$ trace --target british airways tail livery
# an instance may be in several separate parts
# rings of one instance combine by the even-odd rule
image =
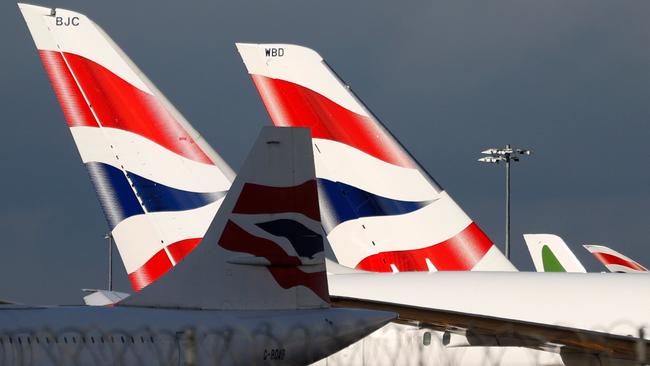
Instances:
[[[234,192],[228,195],[209,227],[208,234],[188,257],[148,287],[114,306],[58,306],[48,307],[0,306],[0,365],[239,365],[306,364],[319,360],[376,330],[394,318],[394,313],[352,309],[330,308],[324,262],[322,229],[320,225],[316,184],[309,130],[266,127],[261,133],[239,176],[234,182]]]
[[[305,47],[285,44],[254,44],[238,43],[237,48],[274,124],[278,126],[311,127],[323,225],[338,262],[346,266],[375,272],[471,270],[511,271],[515,269],[485,234],[452,199],[418,164],[390,133],[328,66],[319,54]]]
[[[228,166],[98,25],[82,14],[67,10],[18,4],[31,33],[82,159],[88,171],[131,282],[136,291],[156,280],[180,261],[198,244],[222,201],[234,175]]]
[[[262,305],[265,309],[316,308],[327,306],[329,299],[324,260],[324,235],[320,220],[317,190],[309,128],[278,128],[266,127],[244,164],[204,238],[203,244],[187,256],[182,266],[175,267],[168,274],[133,296],[122,301],[126,305],[223,309],[254,309]],[[210,263],[217,263],[220,265],[205,266]]]
[[[606,246],[598,245],[582,245],[587,250],[611,272],[628,273],[647,273],[649,270],[637,262],[626,256]]]

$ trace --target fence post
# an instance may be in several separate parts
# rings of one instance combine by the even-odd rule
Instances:
[[[646,365],[647,363],[646,352],[647,347],[646,346],[646,342],[645,338],[644,329],[645,328],[641,327],[639,329],[639,337],[637,343],[637,360],[640,366],[641,365]]]

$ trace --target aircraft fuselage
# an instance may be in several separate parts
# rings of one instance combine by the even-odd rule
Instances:
[[[368,319],[365,311],[338,309],[258,311],[188,310],[116,307],[61,306],[57,307],[20,307],[8,306],[0,310],[0,364],[5,365],[151,365],[212,365],[243,364],[247,365],[277,363],[304,364],[315,361],[345,346],[363,335],[360,331],[368,325],[358,319]]]

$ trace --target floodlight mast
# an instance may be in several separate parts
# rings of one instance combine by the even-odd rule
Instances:
[[[108,233],[105,235],[105,239],[107,239],[108,245],[108,291],[112,291],[113,289],[113,278],[112,273],[113,267],[112,262],[113,242],[113,238],[112,233]]]
[[[490,163],[495,163],[497,164],[502,161],[505,162],[506,170],[506,194],[505,211],[506,221],[505,244],[505,255],[510,261],[510,187],[511,183],[510,166],[511,161],[519,161],[521,156],[530,155],[531,151],[527,149],[513,148],[508,143],[505,148],[492,148],[482,151],[482,154],[488,155],[478,159],[479,162]]]

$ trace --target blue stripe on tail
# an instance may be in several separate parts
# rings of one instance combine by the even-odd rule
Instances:
[[[134,184],[137,191],[145,206],[149,212],[173,211],[180,211],[193,209],[202,207],[215,201],[224,196],[226,192],[221,192],[199,193],[177,189],[160,184],[132,173],[128,173],[129,177]]]
[[[112,231],[117,224],[128,217],[145,213],[133,192],[127,180],[122,171],[109,165],[97,162],[89,162],[85,164],[101,205],[110,230]]]
[[[255,225],[275,236],[284,237],[289,241],[298,255],[302,257],[313,259],[314,255],[324,251],[323,239],[321,235],[311,230],[301,223],[291,219],[280,219],[272,221],[259,223]]]
[[[423,201],[405,201],[392,199],[374,194],[344,183],[331,181],[323,178],[318,178],[318,184],[319,196],[323,225],[326,232],[328,233],[336,226],[346,221],[364,217],[397,215],[409,213],[417,210],[427,205],[432,202],[431,200]]]
[[[86,166],[108,223],[110,231],[125,218],[144,213],[144,209],[136,197],[125,175],[121,170],[107,164],[96,162],[87,162]],[[133,183],[135,191],[139,194],[144,206],[148,212],[180,211],[198,208],[213,202],[224,196],[226,192],[197,193],[173,188],[142,177],[132,173],[126,172]]]

